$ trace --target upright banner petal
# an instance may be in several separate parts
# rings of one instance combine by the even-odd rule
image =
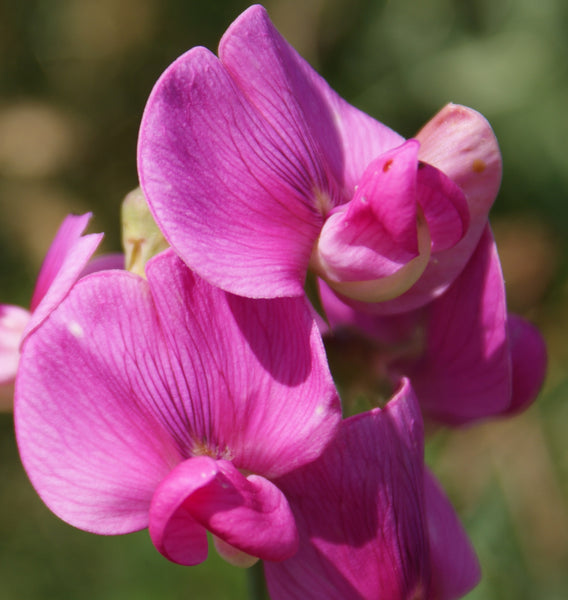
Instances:
[[[139,169],[142,188],[157,222],[167,239],[188,264],[209,281],[229,291],[252,297],[301,296],[312,246],[318,234],[322,219],[313,202],[317,181],[323,178],[313,157],[316,152],[307,136],[300,135],[293,148],[258,112],[216,56],[203,48],[194,48],[175,61],[159,79],[148,101],[141,126],[138,151]]]

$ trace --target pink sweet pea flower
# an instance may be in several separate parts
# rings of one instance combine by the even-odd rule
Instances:
[[[409,377],[425,414],[430,418],[448,425],[459,425],[493,416],[519,412],[535,399],[543,383],[546,371],[546,349],[542,336],[534,327],[519,317],[507,315],[504,281],[496,247],[490,228],[486,227],[479,244],[466,266],[445,293],[421,309],[387,317],[363,311],[368,305],[359,304],[357,308],[343,301],[324,283],[320,284],[321,301],[332,330],[345,329],[358,332],[377,344],[375,351],[380,356],[380,363],[395,382],[401,376]]]
[[[27,336],[39,326],[60,303],[80,276],[101,241],[103,234],[82,235],[91,217],[90,213],[80,216],[70,215],[65,218],[56,235],[46,255],[40,271],[32,298],[29,311],[20,307],[8,305],[0,305],[0,385],[8,385],[14,382],[18,366],[21,345]]]
[[[308,267],[344,296],[367,302],[380,302],[387,313],[419,307],[441,293],[461,271],[478,243],[500,183],[501,161],[497,142],[486,120],[472,109],[449,104],[413,139],[407,140],[342,100],[278,33],[261,6],[252,6],[231,25],[219,44],[219,58],[204,48],[194,48],[175,61],[158,80],[146,107],[140,130],[138,161],[141,184],[155,218],[166,238],[186,263],[210,282],[230,292],[251,297],[301,296]]]
[[[408,382],[404,382],[400,390],[383,410],[377,409],[344,420],[338,435],[318,460],[279,479],[276,483],[285,493],[293,509],[300,534],[300,549],[293,557],[280,563],[264,563],[267,582],[272,600],[451,600],[461,597],[478,583],[480,572],[476,556],[452,507],[434,478],[424,467],[423,430],[419,407]]]
[[[83,277],[24,345],[16,386],[15,423],[21,457],[32,483],[48,507],[67,523],[98,534],[122,534],[148,527],[154,545],[168,559],[187,566],[202,562],[207,556],[207,531],[214,533],[220,553],[241,565],[251,557],[280,561],[297,552],[298,536],[295,521],[285,497],[272,480],[317,458],[332,438],[340,422],[340,404],[328,367],[320,335],[305,298],[256,301],[227,294],[194,275],[170,249],[147,262],[146,279],[125,271],[106,271]]]

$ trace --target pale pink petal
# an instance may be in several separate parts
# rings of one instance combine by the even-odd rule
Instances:
[[[536,398],[544,382],[547,368],[547,352],[546,345],[541,333],[535,326],[518,316],[509,314],[508,319],[508,330],[512,368],[512,395],[511,404],[504,414],[508,415],[519,413],[528,407]]]
[[[18,306],[6,305],[0,305],[0,385],[11,383],[14,381],[17,371],[19,361],[20,353],[19,347],[23,336],[23,333],[31,317],[30,312]]]
[[[464,245],[471,244],[471,252],[475,248],[485,226],[489,211],[497,195],[500,186],[502,173],[502,161],[498,143],[490,125],[480,113],[468,107],[452,104],[448,104],[424,126],[416,136],[421,145],[419,155],[420,160],[435,166],[459,186],[467,198],[471,220],[470,231]]]
[[[481,576],[479,563],[470,541],[453,507],[433,475],[426,468],[425,473],[425,502],[432,571],[430,598],[434,600],[454,600],[463,596],[477,585]]]
[[[132,274],[121,271],[107,271],[91,275],[79,281],[63,301],[28,339],[23,347],[16,386],[15,409],[16,432],[21,458],[34,487],[50,509],[62,519],[79,528],[103,534],[127,533],[147,526],[150,501],[159,482],[180,459],[181,450],[163,424],[168,392],[162,379],[163,367],[170,360],[164,347],[147,282]]]
[[[298,542],[297,530],[290,508],[282,492],[266,479],[256,476],[245,477],[229,462],[202,456],[189,459],[177,466],[159,486],[153,499],[150,514],[150,534],[155,545],[169,560],[187,565],[197,564],[206,558],[205,528],[220,539],[243,552],[267,560],[282,560],[296,553]]]
[[[418,406],[409,385],[405,384],[383,411],[376,409],[345,420],[338,436],[319,460],[275,482],[286,494],[294,512],[301,538],[299,553],[281,563],[264,563],[268,586],[272,600],[360,600],[364,598],[386,598],[394,600],[427,597],[430,574],[428,542],[425,527],[422,423]]]
[[[176,60],[165,72],[156,84],[145,109],[139,137],[138,162],[142,188],[157,222],[168,241],[189,266],[210,282],[232,292],[253,297],[298,296],[303,294],[303,285],[312,247],[323,222],[315,204],[317,182],[325,179],[308,138],[299,135],[294,148],[260,114],[217,58],[203,48],[194,48]]]
[[[370,162],[388,149],[399,146],[404,140],[401,136],[344,101],[330,87],[282,37],[271,22],[263,6],[256,5],[243,12],[228,29],[219,44],[219,57],[245,94],[288,144],[290,153],[302,155],[305,151],[303,147],[309,138],[310,152],[317,152],[315,159],[325,165],[326,180],[315,181],[320,191],[326,193],[329,208],[350,198],[359,179]]]
[[[193,438],[217,458],[231,458],[237,467],[269,477],[279,475],[317,457],[332,437],[340,421],[340,404],[329,370],[319,331],[306,298],[252,300],[225,293],[195,276],[170,250],[148,262],[147,273],[168,345],[176,350],[176,362],[171,364],[171,376],[175,382],[170,403],[172,412],[187,417],[174,421],[173,436],[188,436],[183,430],[189,428]]]
[[[80,216],[70,215],[66,217],[56,235],[44,260],[36,285],[31,304],[32,316],[24,333],[23,339],[29,336],[46,318],[63,299],[80,276],[102,239],[103,234],[92,234],[81,236],[91,217],[91,213]]]

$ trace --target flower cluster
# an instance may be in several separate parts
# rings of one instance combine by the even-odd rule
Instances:
[[[448,105],[409,141],[342,100],[278,33],[261,6],[252,6],[233,23],[220,41],[219,56],[195,47],[174,62],[155,84],[142,119],[138,156],[141,187],[125,214],[125,260],[88,264],[101,235],[81,236],[90,216],[68,217],[55,239],[39,278],[30,313],[3,306],[0,323],[0,374],[6,381],[16,376],[14,416],[23,465],[41,498],[54,513],[76,527],[99,534],[121,534],[147,528],[157,550],[172,562],[192,566],[207,559],[209,533],[218,552],[231,563],[244,567],[263,559],[270,596],[275,600],[326,599],[452,600],[466,594],[480,579],[477,558],[447,498],[424,463],[424,419],[452,426],[519,411],[535,399],[544,377],[547,356],[540,335],[527,321],[507,314],[503,278],[487,217],[501,182],[501,157],[494,134],[483,116],[464,106]],[[380,359],[380,374],[388,380],[392,395],[384,406],[345,416],[327,360],[324,340],[363,340]],[[317,278],[322,316],[316,313],[303,288],[309,270]]]

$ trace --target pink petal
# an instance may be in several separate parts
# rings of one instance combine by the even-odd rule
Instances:
[[[424,126],[416,136],[421,145],[419,155],[420,160],[432,165],[441,171],[462,189],[467,199],[471,218],[470,231],[467,241],[473,251],[485,227],[488,213],[497,195],[500,186],[502,173],[502,161],[498,143],[489,123],[481,114],[470,108],[453,104],[448,104]]]
[[[321,226],[322,218],[315,207],[315,190],[324,178],[308,137],[300,134],[293,148],[257,111],[218,59],[204,48],[194,48],[174,62],[159,79],[146,106],[139,138],[139,170],[143,190],[156,220],[168,241],[189,265],[210,282],[226,290],[251,297],[301,296],[311,249]]]
[[[449,425],[458,425],[500,414],[509,407],[511,399],[511,370],[504,283],[497,251],[490,229],[488,228],[465,269],[444,294],[423,308],[387,317],[364,312],[345,303],[324,284],[320,282],[320,296],[323,308],[332,328],[348,327],[360,332],[376,342],[394,380],[403,375],[410,378],[423,409],[431,418]],[[534,371],[534,386],[528,384],[527,389],[538,389],[542,374],[540,366],[542,356],[539,344],[535,349],[536,368],[528,371],[530,380]],[[521,343],[519,360],[523,351],[531,351]]]
[[[56,235],[44,260],[36,285],[31,303],[32,316],[23,336],[23,340],[41,324],[63,299],[80,276],[102,239],[103,234],[92,234],[81,236],[91,217],[91,213],[80,216],[70,215],[66,217]]]
[[[239,468],[269,477],[277,476],[317,457],[333,436],[340,420],[340,404],[329,370],[320,334],[305,298],[254,301],[225,293],[194,276],[171,251],[156,257],[148,263],[147,273],[168,345],[176,350],[176,361],[170,367],[177,392],[171,397],[172,410],[181,415],[196,415],[190,421],[193,436],[221,458],[231,457]],[[179,427],[190,425],[184,419]]]
[[[350,198],[359,179],[370,162],[388,149],[399,146],[404,140],[401,136],[344,101],[329,86],[285,40],[271,22],[263,6],[256,5],[243,12],[228,29],[219,44],[219,57],[245,94],[288,144],[292,153],[301,154],[307,136],[318,158],[326,167],[324,174],[326,178],[317,182],[319,190],[329,194],[329,208]],[[342,186],[337,188],[333,181],[339,182]]]
[[[50,317],[28,339],[23,348],[16,389],[16,427],[23,464],[42,499],[57,515],[75,526],[100,533],[122,533],[146,526],[151,498],[160,481],[179,462],[196,454],[232,459],[236,467],[267,476],[280,475],[319,456],[336,431],[340,418],[339,400],[328,369],[319,332],[305,298],[258,302],[228,295],[197,278],[170,250],[148,263],[148,282],[125,271],[102,271],[81,279]]]
[[[432,241],[432,254],[437,254],[454,246],[460,241],[468,230],[469,222],[469,213],[466,199],[463,193],[455,183],[440,171],[433,167],[424,163],[419,164],[417,176],[417,201],[422,209]],[[437,256],[432,259],[437,261]]]
[[[333,282],[373,280],[392,275],[419,254],[418,242],[416,192],[417,144],[410,142],[401,147],[386,153],[371,163],[362,178],[354,198],[347,204],[345,209],[336,211],[326,220],[317,244],[315,260],[318,274]]]
[[[123,253],[107,253],[92,258],[85,267],[81,273],[81,277],[100,271],[117,269],[121,270],[125,269],[125,261]]]
[[[421,360],[402,362],[396,367],[410,378],[423,409],[429,416],[452,426],[498,414],[508,406],[511,398],[511,370],[506,325],[506,303],[503,277],[497,252],[492,235],[488,227],[467,266],[446,293],[428,307],[425,328],[425,346]]]
[[[430,598],[437,600],[454,600],[463,596],[477,585],[481,576],[479,563],[472,545],[451,504],[437,481],[429,471],[425,469],[425,500],[432,570],[432,574]]]
[[[411,139],[399,147],[385,153],[371,163],[360,181],[354,197],[346,206],[346,210],[336,210],[326,220],[316,247],[312,255],[311,267],[338,292],[349,298],[364,302],[383,302],[401,295],[415,284],[427,267],[431,252],[437,252],[456,244],[462,237],[467,227],[468,217],[465,198],[459,188],[439,171],[425,164],[418,165],[418,143]]]
[[[502,169],[501,156],[496,138],[489,124],[484,117],[475,111],[463,106],[449,104],[430,120],[415,137],[421,143],[418,159],[437,168],[462,189],[466,197],[470,216],[469,227],[463,239],[455,246],[436,255],[436,261],[431,261],[422,276],[410,290],[395,300],[375,305],[374,310],[379,314],[393,314],[411,310],[442,294],[465,266],[477,246],[486,226],[488,214],[497,194],[500,185]]]
[[[507,409],[504,414],[508,415],[522,412],[535,400],[544,382],[547,368],[547,351],[545,342],[542,335],[536,327],[518,316],[509,314],[508,319],[508,331],[511,355],[512,371],[512,399],[511,404]]]
[[[15,423],[21,458],[34,487],[50,509],[61,518],[76,527],[103,534],[127,533],[147,526],[150,501],[159,482],[180,459],[180,449],[164,427],[160,403],[168,395],[161,377],[163,363],[168,361],[146,281],[127,272],[105,271],[81,279],[62,302],[29,338],[23,348],[16,386]]]
[[[0,305],[0,385],[10,383],[14,381],[17,371],[20,355],[19,347],[22,339],[23,333],[31,317],[30,312],[18,306],[6,305]]]
[[[222,460],[216,461],[207,457],[196,457],[188,460],[177,466],[160,485],[154,497],[150,514],[150,531],[154,544],[167,558],[181,564],[192,565],[203,561],[206,556],[205,528],[227,543],[243,552],[268,560],[283,560],[297,551],[298,539],[295,522],[285,497],[274,485],[264,478],[256,476],[245,477],[229,462]]]
[[[426,597],[430,574],[424,512],[423,435],[419,408],[409,386],[407,382],[383,411],[378,409],[347,419],[335,440],[319,460],[275,482],[287,495],[295,515],[301,539],[298,554],[280,564],[264,563],[271,598],[275,600],[311,599],[344,600],[371,598],[405,599],[415,597]]]
[[[152,500],[149,517],[149,534],[157,550],[170,561],[183,565],[190,566],[199,564],[207,558],[208,550],[207,529],[192,516],[185,502],[189,497],[215,480],[218,475],[217,461],[205,456],[201,456],[189,459],[177,465],[158,486]]]

